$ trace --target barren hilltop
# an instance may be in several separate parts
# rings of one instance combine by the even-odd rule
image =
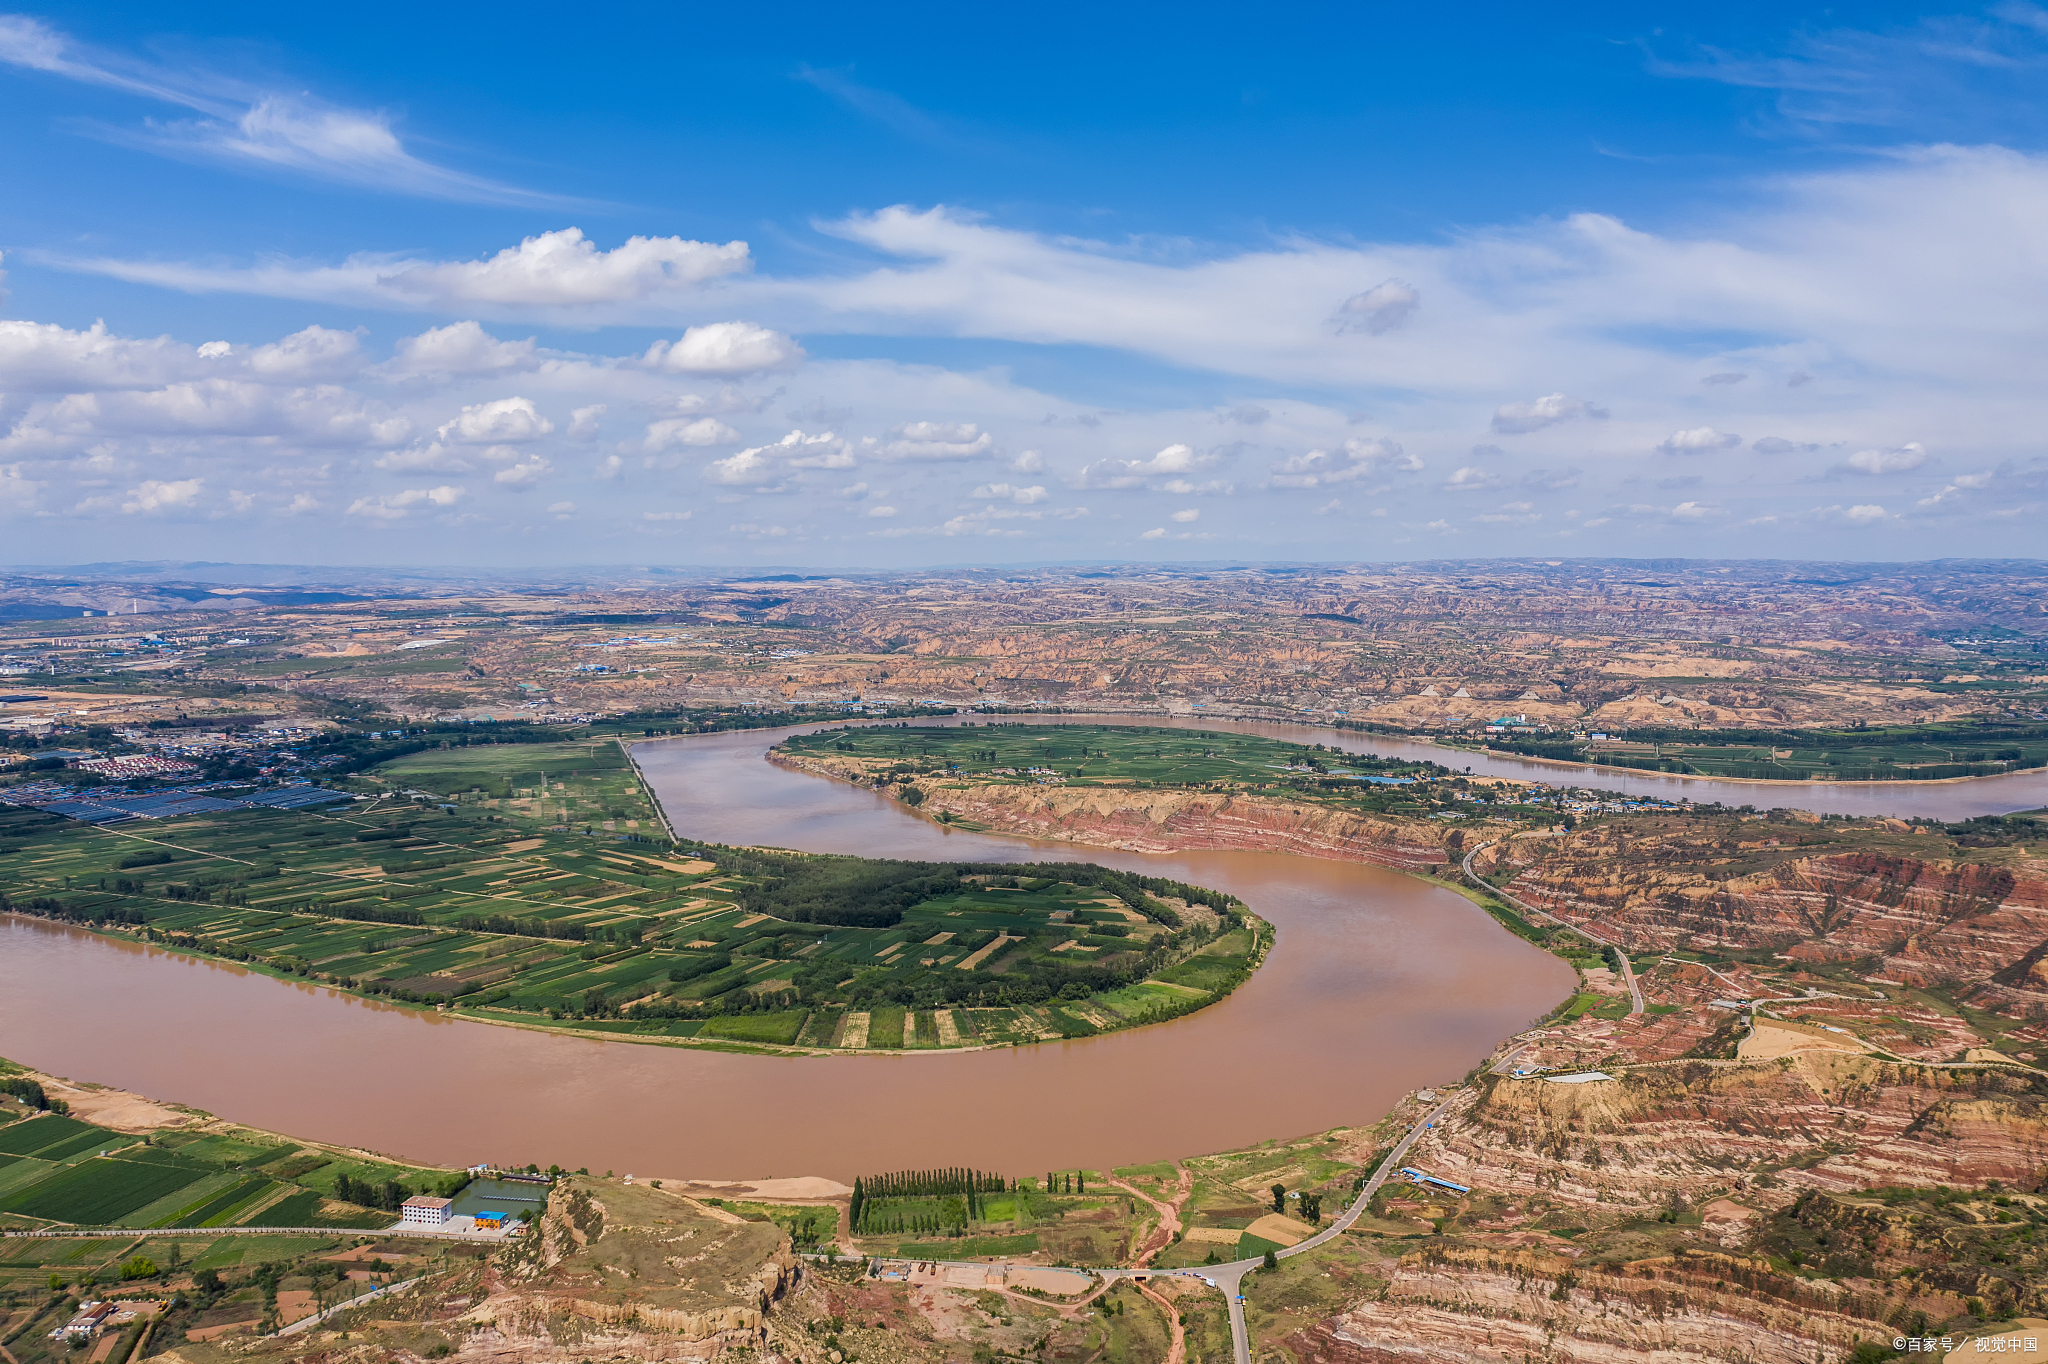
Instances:
[[[1458,728],[1508,711],[1550,724],[1761,727],[1934,722],[2043,696],[2037,631],[2048,602],[2048,567],[2033,562],[1956,562],[1910,565],[1632,560],[1477,560],[1409,564],[970,569],[889,573],[706,573],[653,569],[512,574],[102,565],[81,573],[19,572],[0,580],[0,612],[47,615],[3,626],[7,650],[64,664],[86,661],[98,643],[155,631],[174,647],[114,665],[130,673],[233,680],[420,715],[549,699],[557,709],[615,712],[696,706],[941,702],[1257,716],[1340,713],[1401,728]]]

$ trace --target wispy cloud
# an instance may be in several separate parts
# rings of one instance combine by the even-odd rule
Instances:
[[[190,292],[230,292],[408,310],[479,310],[494,314],[567,312],[627,304],[673,307],[678,296],[719,278],[749,271],[752,262],[746,242],[706,243],[675,237],[634,237],[606,251],[572,227],[531,236],[485,260],[437,261],[368,254],[353,256],[337,266],[271,261],[244,268],[155,261],[130,261],[43,256],[57,265]],[[714,350],[759,352],[768,333],[755,329],[743,335],[724,330],[649,358],[673,369],[706,367],[691,362]]]
[[[1915,136],[1982,138],[1987,119],[2033,130],[2041,112],[2041,79],[2048,62],[2048,13],[2034,4],[2010,3],[1995,8],[1990,16],[1928,16],[1909,24],[1881,30],[1838,28],[1794,33],[1779,53],[1745,53],[1698,45],[1682,59],[1653,54],[1647,65],[1653,75],[1704,80],[1774,92],[1779,131],[1828,136],[1850,126],[1910,130]]]
[[[190,111],[198,117],[163,121],[150,119],[135,127],[83,124],[96,137],[168,156],[215,162],[240,169],[295,174],[392,193],[470,202],[562,205],[569,200],[458,171],[419,158],[406,149],[387,112],[335,106],[308,94],[269,89],[248,81],[200,70],[174,69],[129,56],[90,48],[31,15],[0,15],[0,63],[85,84],[118,90]]]
[[[793,74],[793,78],[812,86],[854,111],[910,139],[936,146],[964,148],[970,141],[933,117],[893,92],[861,84],[852,79],[849,69],[819,69],[802,64]]]

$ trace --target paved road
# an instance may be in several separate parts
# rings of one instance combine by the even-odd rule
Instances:
[[[1330,1241],[1354,1224],[1363,1214],[1375,1192],[1399,1166],[1415,1142],[1446,1112],[1456,1096],[1446,1098],[1414,1125],[1367,1180],[1354,1202],[1325,1230],[1296,1245],[1276,1252],[1276,1258],[1285,1258],[1304,1253]],[[1248,1331],[1244,1316],[1241,1286],[1244,1275],[1262,1267],[1262,1258],[1201,1267],[1196,1271],[1224,1290],[1229,1310],[1236,1364],[1250,1364]]]
[[[1166,1270],[1133,1267],[1067,1270],[1100,1277],[1106,1286],[1123,1277],[1135,1280],[1174,1277],[1198,1277],[1224,1291],[1228,1305],[1237,1364],[1250,1364],[1250,1351],[1241,1293],[1243,1276],[1263,1267],[1262,1257],[1212,1265]],[[1415,1124],[1368,1178],[1351,1205],[1327,1228],[1294,1246],[1276,1252],[1276,1258],[1285,1258],[1306,1252],[1327,1243],[1352,1226],[1364,1212],[1374,1194],[1397,1169],[1416,1141],[1446,1112],[1457,1096],[1453,1093]],[[1018,1270],[1047,1268],[1042,1265],[976,1261],[904,1261],[892,1256],[867,1259],[870,1275],[886,1260],[903,1263],[955,1264],[985,1271],[997,1267]],[[824,1253],[805,1253],[803,1259],[827,1260]]]
[[[1631,1013],[1640,1015],[1646,1011],[1645,1002],[1630,962],[1621,944],[1581,924],[1565,920],[1528,904],[1509,892],[1486,882],[1473,871],[1472,862],[1477,855],[1501,840],[1495,840],[1472,849],[1463,860],[1462,869],[1467,881],[1505,899],[1532,919],[1568,929],[1600,945],[1612,948],[1620,962],[1622,977],[1631,999]]]
[[[1631,1013],[1639,1015],[1645,1012],[1645,1002],[1630,961],[1624,950],[1617,943],[1614,947],[1615,955],[1621,967],[1623,979],[1631,998]]]
[[[145,1235],[151,1237],[177,1236],[310,1235],[338,1238],[353,1236],[375,1238],[395,1237],[446,1240],[503,1244],[509,1241],[511,1233],[434,1231],[416,1227],[399,1230],[384,1228],[370,1229],[341,1227],[216,1226],[208,1227],[133,1228],[129,1227],[78,1228],[74,1227],[0,1231],[0,1238],[100,1238]]]
[[[295,1334],[306,1330],[336,1314],[352,1309],[381,1297],[410,1287],[423,1281],[424,1275],[413,1279],[384,1286],[333,1306],[282,1328],[274,1334],[273,1338]]]

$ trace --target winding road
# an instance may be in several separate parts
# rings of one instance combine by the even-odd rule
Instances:
[[[1612,949],[1620,965],[1621,975],[1631,1000],[1631,1014],[1640,1015],[1646,1011],[1645,1002],[1631,963],[1621,944],[1583,925],[1566,920],[1528,904],[1511,893],[1485,881],[1473,871],[1473,860],[1480,853],[1502,841],[1497,839],[1476,847],[1466,854],[1462,863],[1462,871],[1468,882],[1502,898],[1533,919],[1570,930],[1602,946]],[[1551,834],[1527,834],[1513,837],[1555,837]]]
[[[1368,1179],[1351,1205],[1325,1230],[1296,1245],[1276,1252],[1276,1259],[1301,1254],[1329,1242],[1353,1225],[1368,1207],[1370,1200],[1391,1174],[1396,1171],[1412,1146],[1439,1120],[1457,1098],[1455,1094],[1444,1099],[1412,1127]],[[1236,1364],[1250,1364],[1249,1338],[1243,1308],[1242,1282],[1245,1274],[1262,1267],[1262,1259],[1247,1259],[1215,1267],[1204,1267],[1203,1275],[1224,1289],[1229,1310]]]
[[[1244,1315],[1242,1285],[1245,1276],[1263,1267],[1263,1257],[1173,1270],[1154,1270],[1139,1266],[1078,1271],[1101,1276],[1104,1286],[1071,1305],[1085,1305],[1117,1280],[1127,1278],[1168,1311],[1173,1333],[1173,1345],[1167,1364],[1178,1364],[1185,1356],[1184,1334],[1178,1313],[1166,1298],[1150,1291],[1143,1281],[1153,1277],[1197,1277],[1223,1290],[1228,1307],[1236,1364],[1250,1364],[1249,1334]],[[1366,1180],[1352,1203],[1324,1230],[1295,1245],[1275,1252],[1276,1259],[1302,1254],[1330,1242],[1354,1225],[1370,1204],[1372,1197],[1398,1168],[1416,1142],[1439,1121],[1460,1095],[1452,1092],[1414,1124]],[[1037,1264],[978,1261],[924,1261],[932,1265],[957,1264],[979,1270],[998,1268],[1017,1271],[1045,1268]],[[1171,1205],[1163,1205],[1139,1192],[1138,1196],[1164,1210],[1170,1206],[1176,1212],[1191,1185],[1191,1176],[1183,1169],[1181,1196]],[[875,1274],[885,1264],[910,1265],[910,1261],[870,1259],[869,1274]],[[1160,1247],[1149,1245],[1141,1259],[1149,1259]],[[824,1254],[804,1258],[829,1259]]]

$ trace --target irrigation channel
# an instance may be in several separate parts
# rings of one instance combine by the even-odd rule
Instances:
[[[1229,1000],[1177,1021],[1107,1036],[1019,1048],[906,1056],[777,1057],[658,1047],[499,1027],[389,1006],[39,921],[0,916],[0,1053],[63,1076],[199,1106],[240,1123],[435,1163],[559,1164],[669,1178],[746,1179],[815,1174],[844,1180],[880,1170],[963,1164],[1007,1172],[1117,1165],[1223,1149],[1381,1117],[1406,1091],[1456,1078],[1571,989],[1570,968],[1500,929],[1461,896],[1381,868],[1257,852],[1191,852],[1150,856],[947,830],[874,793],[763,761],[789,730],[729,733],[636,744],[635,755],[677,829],[702,839],[874,856],[1029,861],[1087,860],[1217,887],[1238,895],[1279,929],[1266,965]],[[2007,778],[1913,788],[1762,787],[1601,771],[1585,779],[1603,788],[1748,803],[1945,815],[2036,805],[2042,791]],[[1240,730],[1557,781],[1563,769],[1324,729],[1193,720],[1188,727]],[[1073,717],[1068,722],[1159,723],[1142,717]]]

